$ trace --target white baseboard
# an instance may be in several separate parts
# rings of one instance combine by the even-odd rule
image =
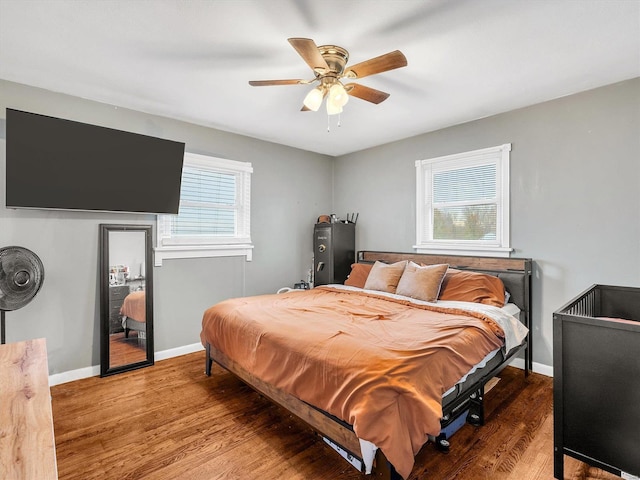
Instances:
[[[55,374],[49,376],[49,385],[52,386],[95,376],[98,376],[100,373],[100,365],[96,366],[93,366]]]
[[[537,362],[533,362],[532,367],[532,372],[544,375],[549,377],[553,377],[553,367],[543,364]],[[510,366],[516,367],[524,370],[524,359],[520,358],[516,358],[510,362]]]
[[[49,385],[53,386],[73,381],[100,375],[100,366],[97,365],[92,366],[51,375],[49,377]],[[194,344],[178,347],[154,353],[154,361],[159,361],[199,351],[204,350],[204,347],[199,343],[194,343]]]
[[[158,352],[155,353],[155,361],[158,361],[200,351],[202,351],[205,349],[201,343],[195,343],[193,344],[187,345],[171,349]]]
[[[49,376],[49,384],[51,386],[100,375],[100,366],[92,366],[52,375]],[[199,343],[195,343],[158,352],[154,355],[155,361],[159,361],[204,350],[204,347]],[[533,362],[532,371],[546,376],[553,377],[553,367],[543,364],[537,362]],[[516,358],[510,364],[510,365],[524,370],[524,360],[520,358]]]

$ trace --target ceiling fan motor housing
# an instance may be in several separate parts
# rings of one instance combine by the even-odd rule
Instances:
[[[342,75],[349,58],[349,54],[347,50],[341,47],[333,45],[324,45],[318,47],[319,52],[325,60],[331,71],[324,74],[335,74],[337,78]],[[316,77],[322,77],[322,73],[316,72]]]

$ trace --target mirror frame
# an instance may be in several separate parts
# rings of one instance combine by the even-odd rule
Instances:
[[[152,225],[114,224],[100,224],[100,266],[99,270],[100,282],[100,312],[101,330],[100,357],[101,361],[100,376],[102,377],[153,365],[154,361],[153,308],[153,270],[152,247]],[[109,281],[110,266],[109,257],[109,232],[126,232],[144,232],[145,284],[146,348],[146,359],[142,361],[110,367],[110,330]]]

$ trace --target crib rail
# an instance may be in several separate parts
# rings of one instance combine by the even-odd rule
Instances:
[[[631,287],[604,285],[596,284],[580,294],[555,312],[555,314],[591,318],[606,317],[619,318],[640,321],[640,289],[636,287]]]
[[[593,317],[597,316],[596,307],[597,288],[592,288],[568,304],[565,308],[561,309],[561,313],[565,313],[570,315],[574,315],[588,317]]]

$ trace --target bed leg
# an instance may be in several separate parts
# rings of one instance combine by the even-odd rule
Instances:
[[[213,360],[211,359],[210,352],[210,345],[207,343],[205,347],[206,356],[205,363],[205,372],[206,376],[211,376],[211,369]]]
[[[479,426],[484,425],[484,385],[482,385],[477,391],[471,394],[470,399],[469,409],[469,413],[467,417],[467,422],[475,426]]]
[[[438,436],[434,438],[434,443],[436,447],[437,450],[443,453],[449,453],[450,449],[450,443],[447,439],[447,435],[445,433],[441,432]]]
[[[377,449],[375,455],[373,476],[374,476],[376,480],[403,480],[401,476],[398,474],[393,466],[386,458],[380,449]]]

